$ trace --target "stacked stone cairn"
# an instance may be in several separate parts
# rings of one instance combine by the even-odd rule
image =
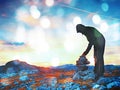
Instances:
[[[86,57],[82,56],[80,56],[80,57],[76,62],[77,70],[73,77],[73,80],[85,80],[94,79],[95,77],[93,70],[89,69],[88,64],[90,64],[90,63]]]

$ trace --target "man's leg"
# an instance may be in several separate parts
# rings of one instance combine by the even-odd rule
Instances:
[[[103,50],[101,48],[101,50],[97,48],[93,50],[95,50],[94,53],[95,51],[94,55],[95,61],[95,65],[94,70],[96,80],[97,79],[101,76],[103,76],[104,72],[104,63],[103,54]]]
[[[94,67],[95,79],[98,79],[99,77],[99,69],[100,63],[99,65],[100,61],[99,63],[99,56],[98,58],[99,52],[96,48],[96,52],[95,61],[95,67]]]
[[[101,49],[100,51],[99,49],[98,58],[97,56],[98,62],[98,74],[99,76],[103,76],[104,72],[104,60],[103,55],[104,51]]]
[[[95,65],[97,66],[95,66],[96,70],[95,75],[96,73],[96,79],[97,79],[102,76],[103,76],[104,72],[104,61],[103,54],[104,50],[101,48],[102,49],[97,49],[96,61],[97,61]]]
[[[95,69],[96,73],[95,71],[96,75],[96,78],[100,78],[98,77],[103,76],[104,72],[104,53],[105,43],[105,39],[104,38],[100,38],[99,42],[100,41],[99,43],[98,41],[98,43],[95,48],[95,50],[94,48],[96,55],[95,53],[96,58]]]
[[[97,49],[95,45],[94,47],[94,64],[95,62],[94,72],[96,75],[97,71]]]

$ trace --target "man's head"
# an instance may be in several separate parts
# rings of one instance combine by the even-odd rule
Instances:
[[[83,34],[85,33],[85,29],[86,27],[85,26],[81,24],[77,24],[76,29],[78,34],[79,32]]]

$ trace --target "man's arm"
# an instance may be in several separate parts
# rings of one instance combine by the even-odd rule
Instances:
[[[86,56],[90,50],[92,46],[92,45],[93,44],[89,43],[87,49],[83,52],[82,56]]]

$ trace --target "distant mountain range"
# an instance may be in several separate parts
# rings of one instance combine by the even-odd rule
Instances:
[[[38,70],[36,66],[30,65],[25,62],[17,60],[12,60],[14,61],[10,61],[5,64],[6,65],[0,66],[0,73],[16,73],[22,70]]]
[[[0,73],[16,73],[22,70],[34,71],[38,71],[45,72],[47,69],[47,71],[52,70],[65,70],[63,71],[68,70],[66,71],[71,70],[76,70],[77,69],[76,65],[71,64],[67,64],[55,67],[51,67],[47,68],[39,66],[40,67],[32,65],[31,65],[25,62],[18,60],[12,60],[14,61],[10,61],[5,64],[6,65],[0,66]],[[106,71],[111,71],[117,68],[118,70],[118,67],[120,71],[120,65],[116,66],[112,65],[106,65],[105,68]],[[93,66],[89,66],[90,69],[93,69]]]

